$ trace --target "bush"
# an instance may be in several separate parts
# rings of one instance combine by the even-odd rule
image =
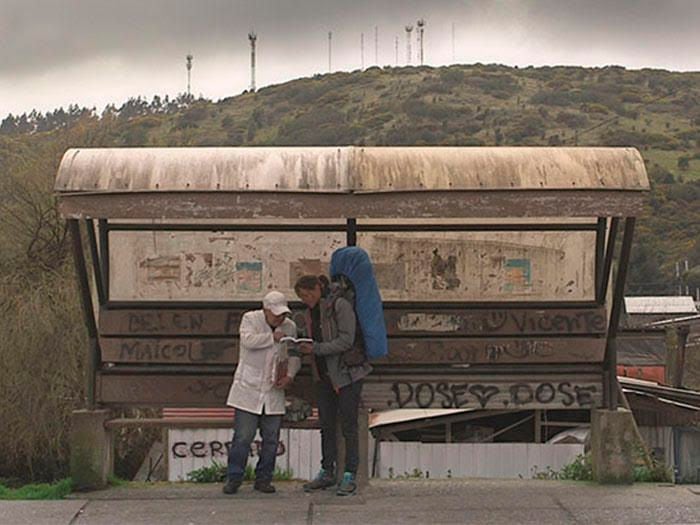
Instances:
[[[589,454],[579,454],[572,463],[564,466],[558,474],[557,479],[579,481],[592,481],[592,468],[590,456]]]
[[[227,467],[226,463],[221,463],[213,460],[212,465],[203,467],[192,471],[187,475],[188,480],[197,483],[216,483],[225,481],[227,473]],[[287,481],[293,479],[293,472],[290,470],[276,468],[273,476],[273,480],[278,481]],[[255,479],[255,469],[248,464],[245,469],[244,478],[245,481],[251,481]]]

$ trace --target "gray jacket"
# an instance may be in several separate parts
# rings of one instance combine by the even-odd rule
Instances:
[[[323,342],[315,342],[313,346],[313,355],[322,357],[325,361],[329,377],[334,388],[338,390],[367,376],[372,368],[366,360],[361,364],[356,366],[348,366],[343,358],[344,353],[352,350],[357,343],[356,338],[361,338],[361,334],[357,333],[358,329],[356,316],[352,305],[348,300],[341,296],[339,288],[332,284],[327,297],[322,297],[319,305],[322,336]],[[311,311],[307,310],[307,331],[311,334]],[[315,380],[318,379],[318,373],[313,362]]]

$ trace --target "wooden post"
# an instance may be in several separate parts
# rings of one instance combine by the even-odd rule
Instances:
[[[370,458],[369,453],[369,413],[368,409],[361,406],[358,412],[358,417],[359,463],[357,475],[358,488],[362,488],[367,486],[369,481],[369,462]],[[345,448],[345,441],[342,432],[340,417],[338,414],[336,426],[336,439],[337,453],[336,478],[339,482],[342,478],[346,455]]]

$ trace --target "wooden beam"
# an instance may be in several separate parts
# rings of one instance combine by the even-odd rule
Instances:
[[[484,364],[587,363],[600,363],[603,359],[605,348],[605,339],[601,337],[556,337],[542,338],[533,337],[511,338],[389,338],[389,356],[372,362],[377,366]],[[102,361],[108,363],[142,363],[219,364],[232,365],[238,362],[238,337],[101,337]]]
[[[393,408],[460,408],[526,410],[537,408],[558,409],[590,408],[600,406],[602,388],[600,375],[567,374],[533,375],[492,374],[487,375],[457,373],[453,374],[404,376],[370,375],[365,381],[363,396],[364,407],[378,410]],[[231,374],[196,374],[162,375],[143,373],[122,374],[100,373],[97,381],[99,402],[115,406],[154,406],[209,407],[224,406],[232,380]],[[312,399],[310,377],[297,377],[290,393],[308,399]]]
[[[153,191],[108,193],[59,193],[59,211],[65,218],[127,218],[160,219],[188,218],[192,219],[287,218],[319,219],[326,218],[410,218],[559,217],[588,217],[635,216],[642,213],[646,195],[645,191],[607,190],[480,190],[458,191],[416,191],[342,194],[301,192],[185,192],[157,192]]]
[[[387,307],[384,312],[388,335],[400,336],[446,335],[455,336],[505,336],[600,335],[605,334],[607,317],[606,308],[588,308],[566,309],[561,308],[541,309],[525,308],[509,309],[459,310],[442,310],[419,308],[405,308]],[[101,335],[236,335],[244,309],[203,309],[141,308],[120,310],[104,309],[100,312],[99,326]]]

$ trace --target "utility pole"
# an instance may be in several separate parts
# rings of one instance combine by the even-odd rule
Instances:
[[[251,76],[250,91],[255,92],[256,90],[255,76],[256,60],[256,44],[257,36],[255,32],[251,31],[248,36],[250,42],[251,52]]]
[[[191,72],[193,59],[193,55],[189,54],[186,57],[187,80],[187,94],[188,100],[191,96]]]
[[[413,29],[413,25],[405,25],[407,52],[406,50],[407,56],[407,65],[411,65],[411,34]]]
[[[395,38],[395,64],[398,68],[399,62],[399,38],[397,35]]]
[[[419,47],[419,62],[420,66],[424,66],[424,30],[425,22],[422,18],[418,20],[416,25],[417,29],[417,36]]]
[[[456,63],[455,46],[455,24],[456,23],[452,22],[451,32],[452,40],[452,63],[454,64]]]

